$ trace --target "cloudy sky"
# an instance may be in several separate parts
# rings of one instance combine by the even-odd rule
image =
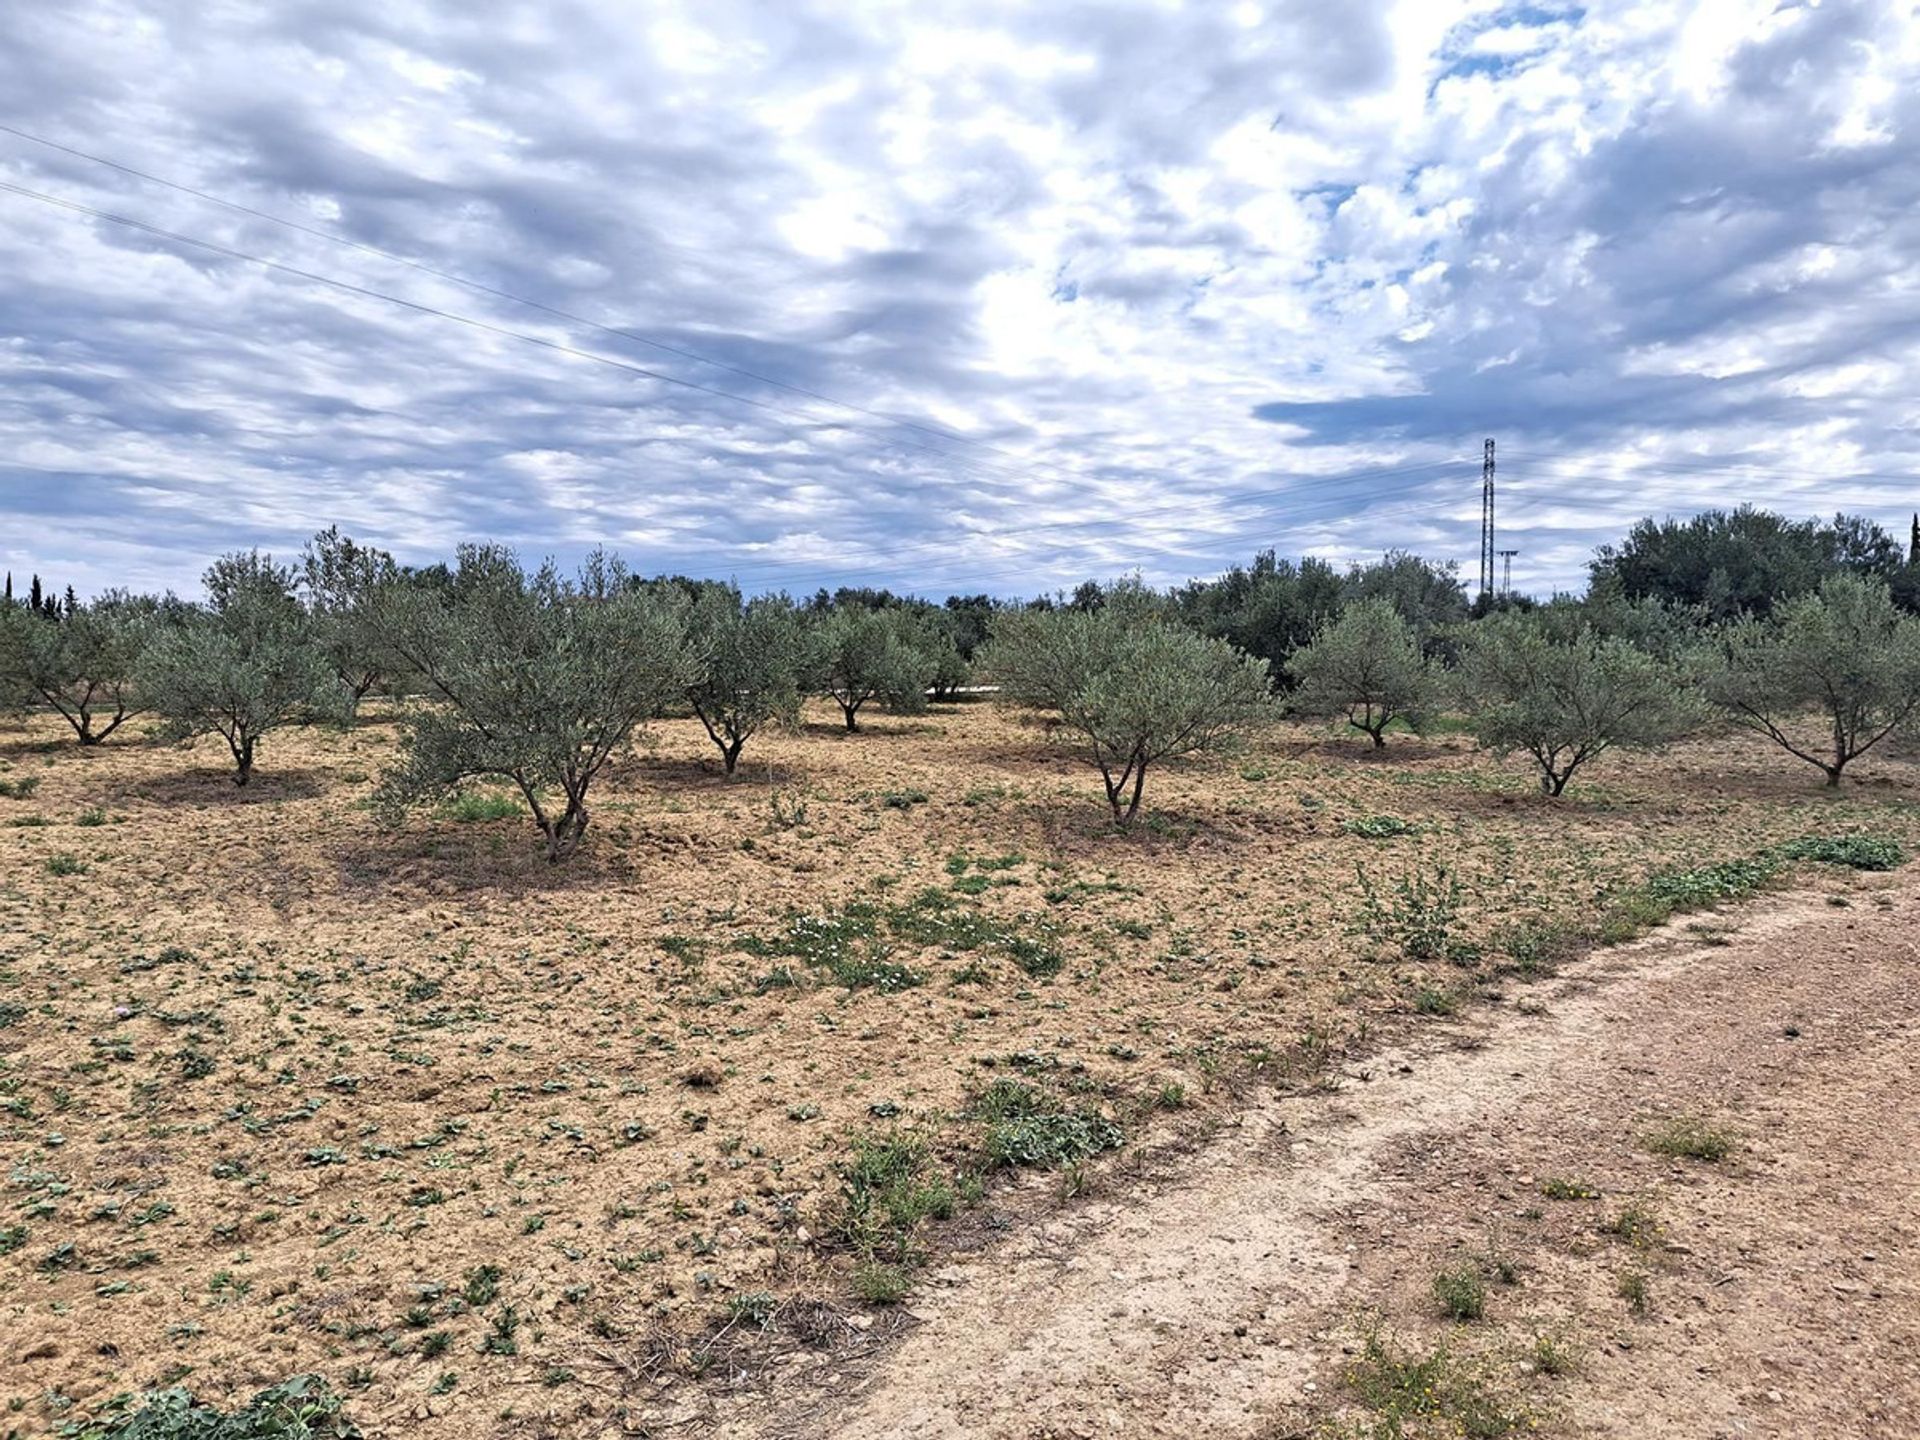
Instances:
[[[1591,549],[1639,516],[1749,500],[1801,514],[1860,509],[1901,530],[1920,497],[1920,24],[1903,0],[1597,0],[1585,6],[1456,0],[1115,0],[1111,3],[650,0],[67,0],[0,7],[0,558],[88,591],[116,583],[189,589],[211,553],[252,544],[288,552],[326,523],[420,561],[473,537],[566,557],[605,541],[641,568],[736,576],[750,590],[846,583],[1017,594],[1136,569],[1158,582],[1212,573],[1264,546],[1350,561],[1399,544],[1476,569],[1481,439],[1498,438],[1504,533],[1522,589],[1577,583]]]

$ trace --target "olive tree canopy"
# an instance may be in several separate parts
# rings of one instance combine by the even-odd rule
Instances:
[[[564,577],[551,562],[527,575],[509,550],[492,546],[464,546],[448,585],[400,587],[379,610],[383,638],[423,681],[430,702],[410,710],[401,763],[384,778],[379,794],[383,810],[395,816],[420,799],[443,796],[469,777],[499,777],[519,788],[545,840],[548,859],[557,862],[574,853],[589,822],[589,788],[609,759],[627,747],[636,729],[685,690],[698,668],[686,645],[686,600],[637,586],[619,560],[601,551],[590,555],[575,578]]]
[[[397,662],[381,638],[377,609],[385,593],[400,581],[400,571],[392,556],[380,549],[362,545],[341,533],[337,526],[316,534],[303,550],[298,580],[314,623],[315,638],[348,693],[348,718],[377,683],[391,678]]]
[[[1350,726],[1371,736],[1375,748],[1384,747],[1386,727],[1396,718],[1417,725],[1435,698],[1436,682],[1415,631],[1389,598],[1379,597],[1353,602],[1336,618],[1323,622],[1310,641],[1289,659],[1288,669],[1296,683],[1290,706],[1306,714],[1346,714]]]
[[[235,764],[234,784],[245,787],[252,777],[256,747],[262,736],[290,722],[317,715],[336,716],[344,712],[345,696],[332,670],[315,643],[309,618],[293,595],[293,572],[257,551],[225,555],[206,572],[207,606],[183,624],[162,629],[143,654],[135,677],[141,693],[164,721],[163,733],[178,738],[215,731],[227,742]]]
[[[1201,635],[1167,617],[1149,594],[1134,585],[1113,589],[1097,609],[1032,609],[998,614],[982,664],[1010,698],[1055,712],[1102,777],[1113,818],[1128,825],[1137,817],[1148,767],[1165,759],[1219,747],[1274,715],[1266,662],[1244,655],[1225,641]]]
[[[802,629],[791,602],[786,596],[762,597],[745,604],[730,586],[703,589],[692,602],[688,618],[688,636],[695,665],[685,697],[721,754],[726,774],[733,775],[744,743],[770,722],[794,720],[799,709]]]
[[[1769,619],[1747,618],[1728,628],[1707,662],[1705,678],[1708,698],[1737,724],[1767,736],[1787,752],[1821,769],[1829,786],[1837,786],[1847,764],[1920,715],[1920,619],[1898,610],[1884,581],[1844,573],[1827,578],[1815,592],[1786,602]]]
[[[939,656],[919,618],[902,606],[869,609],[841,605],[813,620],[807,648],[811,690],[831,697],[841,707],[847,731],[857,731],[859,709],[876,698],[894,712],[916,713],[927,708],[927,691],[939,672]]]
[[[146,706],[135,683],[135,672],[143,651],[159,627],[160,602],[115,590],[56,619],[22,605],[0,605],[0,682],[9,693],[4,699],[44,703],[64,717],[82,746],[98,745]]]
[[[1696,721],[1697,709],[1671,669],[1621,639],[1600,636],[1584,623],[1573,629],[1540,612],[1507,612],[1476,621],[1465,634],[1458,675],[1462,701],[1470,712],[1478,743],[1502,755],[1525,750],[1540,768],[1542,789],[1557,797],[1581,766],[1616,747],[1651,748],[1679,737]]]

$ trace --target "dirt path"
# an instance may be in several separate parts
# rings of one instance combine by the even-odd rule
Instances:
[[[1282,1436],[1303,1431],[1346,1396],[1340,1381],[1362,1312],[1378,1314],[1407,1346],[1442,1344],[1506,1368],[1549,1432],[1587,1436],[1891,1437],[1920,1435],[1920,1038],[1920,872],[1891,877],[1834,877],[1826,892],[1778,897],[1599,956],[1472,1019],[1424,1030],[1417,1042],[1353,1069],[1335,1094],[1258,1103],[1240,1124],[1186,1159],[1173,1180],[1096,1198],[937,1275],[912,1304],[920,1323],[870,1374],[841,1373],[834,1399],[776,1388],[773,1409],[732,1415],[724,1434],[874,1440],[884,1437]],[[1485,1321],[1464,1326],[1438,1318],[1431,1285],[1438,1266],[1498,1253],[1518,1281],[1491,1289]],[[1653,1154],[1643,1140],[1658,1115],[1709,1116],[1741,1137],[1734,1156],[1717,1164]],[[1537,1334],[1554,1335],[1578,1357],[1572,1374],[1550,1379],[1518,1359]],[[1634,1245],[1604,1227],[1630,1203],[1659,1218],[1658,1236]],[[1627,1275],[1644,1277],[1648,1304],[1637,1313],[1620,1292]],[[1556,1178],[1599,1197],[1550,1199]]]

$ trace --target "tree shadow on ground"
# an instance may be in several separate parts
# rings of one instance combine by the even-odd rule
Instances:
[[[547,861],[543,836],[527,816],[497,821],[475,822],[425,820],[410,822],[406,827],[363,834],[328,847],[327,857],[338,873],[342,900],[387,904],[396,894],[451,898],[463,895],[518,896],[605,889],[630,883],[633,873],[623,848],[608,844],[603,830],[590,826],[579,850],[558,864]]]
[[[333,767],[303,766],[255,769],[246,787],[233,784],[234,770],[231,766],[197,766],[167,774],[132,777],[113,786],[109,793],[116,798],[166,806],[191,806],[223,803],[266,804],[319,798],[341,782]]]
[[[620,779],[630,785],[632,781],[643,779],[658,788],[689,787],[698,790],[724,791],[749,784],[755,778],[756,769],[744,753],[732,777],[726,775],[717,747],[709,757],[661,757],[642,755],[621,766]],[[765,766],[760,766],[757,773],[764,784]]]

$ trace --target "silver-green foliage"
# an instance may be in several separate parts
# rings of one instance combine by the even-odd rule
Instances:
[[[1767,619],[1747,618],[1730,626],[1705,660],[1706,690],[1713,703],[1737,724],[1767,736],[1787,752],[1821,769],[1829,786],[1837,786],[1847,764],[1920,715],[1920,618],[1902,613],[1894,604],[1884,581],[1844,573],[1827,579],[1816,592],[1785,602]]]
[[[449,586],[402,586],[381,608],[383,637],[425,684],[428,702],[409,711],[401,762],[384,777],[378,795],[381,812],[394,819],[415,801],[442,799],[465,779],[484,776],[507,779],[520,789],[546,842],[547,857],[556,863],[574,852],[589,822],[588,789],[607,762],[627,747],[636,728],[685,691],[696,670],[686,645],[686,601],[636,586],[620,561],[600,551],[590,556],[574,579],[563,576],[551,562],[529,575],[503,547],[465,546]]]
[[[375,684],[392,677],[398,662],[383,641],[378,623],[378,610],[386,594],[400,583],[400,572],[392,556],[383,550],[359,544],[332,527],[316,534],[303,550],[298,580],[313,622],[314,636],[349,696],[348,718]]]
[[[807,646],[809,689],[834,699],[841,708],[847,730],[858,730],[858,710],[876,698],[888,708],[899,713],[917,713],[927,708],[927,691],[939,672],[939,657],[929,625],[904,607],[866,608],[843,606],[825,613],[812,622]]]
[[[1114,819],[1129,824],[1137,816],[1148,767],[1165,759],[1220,747],[1274,715],[1266,662],[1246,656],[1223,640],[1200,635],[1170,620],[1148,592],[1132,586],[1115,588],[1099,608],[1009,611],[997,616],[983,666],[1011,699],[1056,712],[1090,763],[1100,771]]]
[[[786,596],[762,597],[743,605],[735,591],[717,587],[702,592],[693,602],[688,619],[689,646],[695,665],[685,696],[722,756],[726,773],[733,774],[744,743],[769,723],[795,721],[800,703],[799,679],[803,661],[801,625]]]
[[[135,675],[139,691],[163,720],[162,734],[178,740],[212,731],[225,739],[235,763],[234,784],[244,786],[251,780],[257,743],[266,734],[294,720],[342,714],[345,696],[330,666],[314,644],[310,620],[292,594],[293,572],[257,551],[225,555],[205,573],[208,604],[182,624],[161,629],[143,654]]]
[[[139,659],[157,626],[158,601],[115,590],[57,620],[20,605],[0,605],[0,685],[7,703],[45,703],[67,720],[81,746],[97,745],[145,707],[134,681]]]
[[[1616,747],[1652,748],[1677,738],[1698,720],[1697,708],[1671,669],[1620,639],[1599,636],[1583,623],[1574,628],[1538,614],[1510,613],[1491,616],[1474,624],[1465,636],[1458,675],[1461,696],[1480,744],[1502,755],[1523,750],[1540,766],[1543,791],[1558,796],[1581,766]]]
[[[1297,683],[1290,706],[1306,714],[1345,713],[1351,726],[1368,734],[1377,748],[1385,745],[1384,730],[1397,718],[1417,727],[1435,699],[1436,680],[1414,631],[1388,598],[1359,600],[1319,626],[1310,642],[1291,656],[1287,668]]]

